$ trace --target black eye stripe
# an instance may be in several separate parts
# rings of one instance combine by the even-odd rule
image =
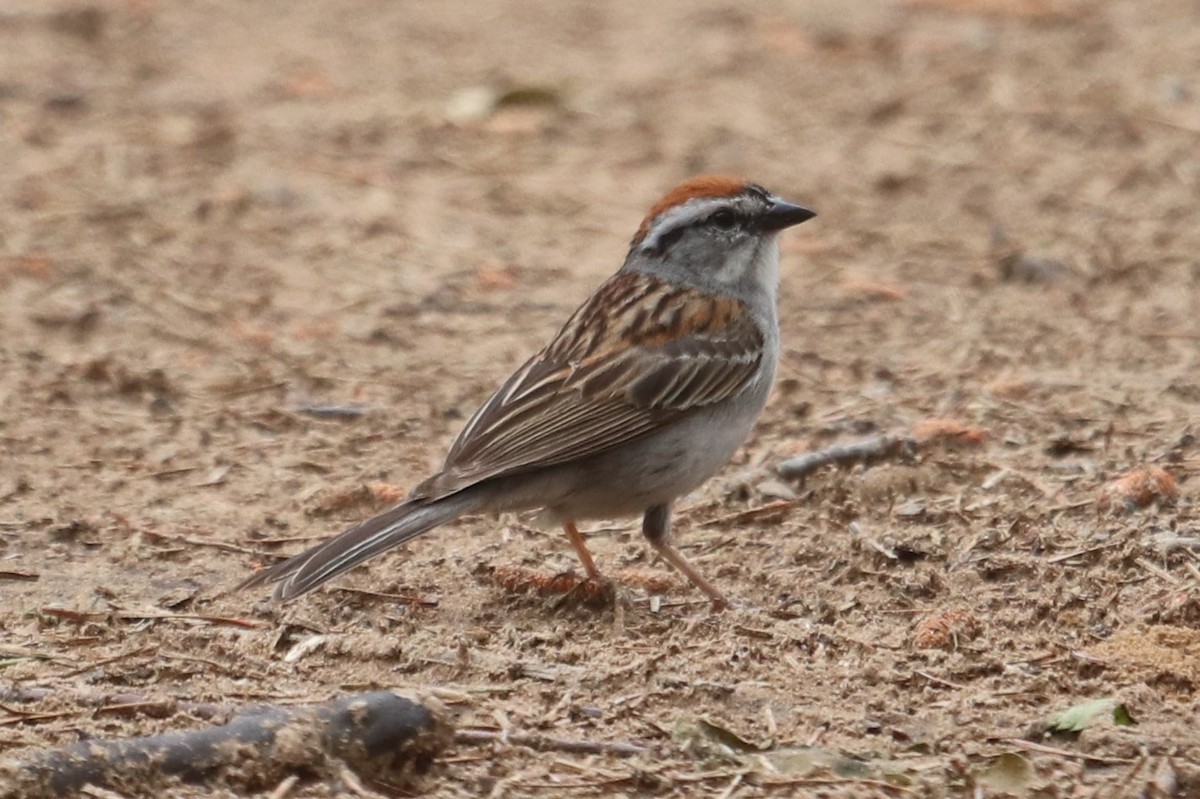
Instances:
[[[709,216],[708,221],[717,227],[723,229],[730,229],[737,225],[739,221],[739,217],[730,209],[724,208],[716,211]]]
[[[656,217],[647,234],[640,239],[636,238],[630,245],[646,253],[662,254],[676,244],[690,231],[723,231],[732,234],[736,231],[749,232],[756,228],[756,220],[751,210],[744,211],[723,202],[709,202],[706,207],[685,207],[666,212]]]

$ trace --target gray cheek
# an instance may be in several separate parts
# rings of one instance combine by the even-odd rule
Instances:
[[[733,288],[737,294],[755,293],[764,288],[773,299],[779,280],[779,251],[774,237],[767,238],[748,239],[729,252],[724,263],[715,273],[716,283]]]
[[[739,285],[749,278],[753,279],[754,275],[755,256],[757,249],[752,241],[742,241],[726,253],[723,262],[715,272],[715,277],[718,282],[725,285]]]

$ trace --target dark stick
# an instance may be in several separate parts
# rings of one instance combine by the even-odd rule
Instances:
[[[916,451],[918,442],[907,436],[882,435],[799,455],[782,461],[776,469],[784,479],[796,479],[804,477],[820,468],[828,465],[847,466],[860,464],[871,465],[882,461],[911,457]]]
[[[385,691],[344,697],[322,705],[306,707],[266,706],[246,710],[222,726],[141,738],[83,742],[60,749],[25,752],[0,761],[0,799],[39,799],[77,795],[86,784],[138,795],[150,795],[171,780],[252,790],[268,787],[293,774],[310,777],[333,772],[339,760],[366,781],[402,783],[425,768],[450,739],[449,726],[429,708]]]

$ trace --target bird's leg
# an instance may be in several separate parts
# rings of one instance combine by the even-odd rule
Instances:
[[[642,532],[654,549],[676,569],[690,580],[692,584],[708,596],[712,601],[715,609],[722,609],[728,607],[729,603],[725,596],[698,572],[670,543],[670,515],[671,509],[669,505],[660,505],[648,509],[644,515]]]
[[[588,579],[599,584],[606,583],[605,579],[596,566],[583,538],[573,521],[563,521],[563,528],[569,540],[576,552],[586,572]]]
[[[586,572],[586,580],[569,590],[564,599],[574,596],[583,599],[588,605],[611,605],[616,599],[615,585],[603,576],[595,564],[583,538],[572,520],[563,521],[563,527]]]

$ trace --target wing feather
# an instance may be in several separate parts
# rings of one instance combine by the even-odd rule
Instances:
[[[688,412],[727,399],[745,388],[760,372],[765,336],[743,303],[675,285],[637,272],[619,272],[573,315],[556,337],[500,387],[468,422],[450,450],[442,471],[418,487],[413,495],[433,498],[444,496],[485,479],[527,471],[587,457],[643,436]]]

